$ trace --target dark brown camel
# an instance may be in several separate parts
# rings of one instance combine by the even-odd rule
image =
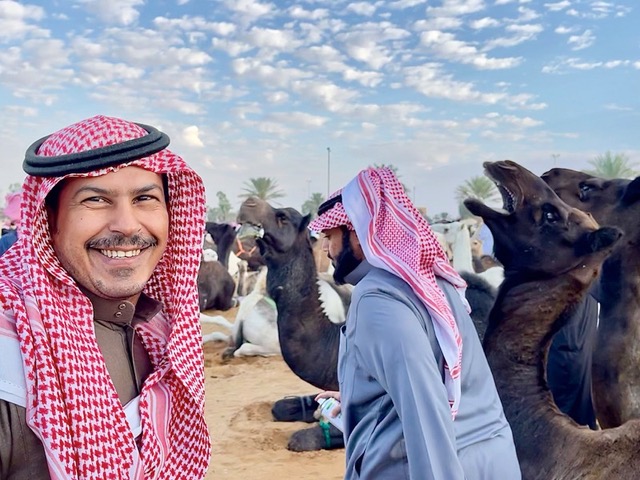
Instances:
[[[224,223],[206,222],[206,230],[211,236],[216,245],[216,250],[218,254],[220,262],[227,268],[229,268],[229,258],[231,251],[241,260],[246,260],[249,271],[257,271],[260,267],[266,265],[260,254],[255,241],[255,238],[247,237],[241,239],[237,237],[235,228],[230,224]]]
[[[485,173],[495,182],[502,194],[505,212],[493,210],[478,200],[467,199],[464,204],[472,213],[482,217],[494,235],[496,256],[505,267],[505,280],[500,288],[485,337],[484,346],[506,414],[511,426],[524,479],[557,480],[592,479],[635,479],[640,465],[640,421],[631,421],[616,429],[594,431],[580,426],[557,409],[547,386],[545,371],[546,357],[553,334],[561,327],[572,306],[585,295],[621,235],[620,230],[611,227],[599,228],[590,216],[566,204],[538,177],[513,161],[485,163]]]
[[[619,227],[624,233],[624,238],[616,247],[613,253],[604,263],[597,290],[597,296],[601,306],[597,344],[593,357],[593,390],[597,419],[603,428],[616,427],[633,418],[640,418],[640,344],[640,222],[640,177],[633,181],[624,179],[607,180],[569,169],[555,168],[544,174],[542,178],[568,204],[592,214],[599,224]]]
[[[245,228],[253,226],[262,233],[262,237],[255,240],[267,265],[267,293],[275,301],[278,313],[278,332],[283,358],[292,371],[302,379],[320,389],[338,390],[338,383],[336,370],[339,339],[339,325],[332,323],[323,310],[318,291],[317,276],[310,236],[307,227],[311,217],[302,215],[293,208],[273,208],[265,201],[251,197],[244,201],[239,211],[237,220]]]
[[[201,261],[197,279],[200,311],[212,309],[221,310],[227,310],[235,305],[233,297],[235,289],[235,283],[228,271],[219,261]]]
[[[244,227],[254,225],[254,231],[261,231],[262,238],[256,240],[268,267],[267,284],[268,292],[277,304],[279,337],[284,360],[299,377],[317,387],[326,390],[338,390],[337,367],[337,358],[339,342],[339,326],[330,322],[322,309],[317,293],[316,278],[318,274],[314,263],[310,237],[307,228],[310,218],[302,215],[294,208],[274,208],[265,201],[250,197],[241,205],[237,220]],[[473,308],[472,317],[479,331],[484,331],[484,323],[495,298],[495,292],[487,282],[473,274],[466,272],[462,275],[468,283],[467,298]]]

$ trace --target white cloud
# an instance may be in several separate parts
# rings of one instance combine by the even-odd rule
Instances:
[[[204,147],[204,144],[200,138],[200,131],[198,127],[194,125],[187,127],[183,129],[182,134],[182,139],[188,146],[201,148]]]
[[[139,12],[136,7],[144,6],[144,0],[111,0],[107,1],[99,0],[77,0],[77,3],[84,6],[87,11],[94,14],[99,18],[105,22],[127,26],[136,22],[139,16]]]
[[[511,68],[518,65],[522,60],[521,58],[510,57],[504,58],[489,58],[483,53],[479,52],[476,47],[456,39],[454,35],[450,33],[438,31],[423,32],[420,36],[420,43],[438,58],[460,63],[472,65],[480,69],[498,69]]]
[[[589,47],[594,44],[595,40],[595,36],[591,30],[586,30],[580,35],[571,35],[568,40],[567,43],[571,46],[572,50],[581,50]]]
[[[563,35],[563,34],[567,34],[574,33],[579,29],[575,26],[571,27],[562,26],[558,26],[554,31],[555,33]]]
[[[10,0],[0,1],[0,39],[21,39],[27,36],[46,37],[50,35],[49,31],[36,26],[30,23],[42,21],[45,17],[45,12],[43,8],[31,5],[26,5]]]
[[[355,2],[347,5],[346,10],[362,16],[366,16],[369,17],[373,15],[376,11],[376,5],[368,2]]]
[[[406,86],[413,88],[427,97],[442,98],[455,101],[485,103],[488,104],[495,104],[507,97],[505,93],[483,93],[475,89],[475,86],[469,82],[462,82],[454,80],[452,75],[444,73],[438,64],[431,63],[415,67],[409,67],[404,69],[405,81]]]
[[[631,67],[640,69],[640,62],[636,62],[634,63],[628,60],[615,60],[592,62],[583,61],[577,58],[568,58],[548,64],[542,70],[543,73],[556,74],[560,74],[567,73],[568,70],[575,70],[588,71],[598,69],[611,69],[627,67]]]
[[[499,47],[512,47],[520,44],[524,42],[536,39],[538,34],[543,31],[543,26],[539,24],[528,24],[524,25],[514,24],[512,25],[508,25],[505,29],[507,33],[511,34],[511,36],[507,37],[498,38],[490,40],[484,45],[483,50],[490,50]]]
[[[463,26],[463,21],[459,18],[453,17],[439,16],[433,18],[423,19],[419,20],[414,23],[413,27],[416,31],[431,30],[454,30],[459,28]]]
[[[442,0],[442,6],[438,7],[428,7],[427,10],[428,14],[433,15],[457,16],[469,14],[484,10],[486,7],[484,0]]]
[[[221,3],[231,11],[236,13],[239,18],[244,22],[253,22],[260,18],[274,13],[276,7],[271,3],[264,3],[252,0],[225,0]]]
[[[388,7],[391,9],[402,9],[409,8],[427,3],[428,0],[397,0],[389,3]]]
[[[307,10],[302,7],[298,5],[295,5],[288,8],[288,13],[292,18],[313,21],[315,21],[329,17],[329,10],[320,8],[312,10]]]
[[[471,21],[469,25],[472,29],[481,30],[487,28],[492,28],[497,27],[501,24],[499,21],[493,18],[488,17],[484,17],[477,20]]]
[[[216,49],[224,52],[228,54],[229,56],[234,57],[244,54],[248,52],[255,47],[245,42],[225,39],[213,38],[211,42],[212,47]]]
[[[560,11],[567,8],[571,6],[571,2],[568,0],[563,0],[558,2],[552,3],[545,3],[544,6],[546,8],[550,11],[555,12]]]
[[[226,37],[237,31],[237,26],[229,22],[214,22],[208,21],[201,17],[190,17],[184,16],[180,18],[169,18],[160,16],[153,19],[153,23],[158,29],[169,31],[175,29],[192,33],[196,31],[212,33],[219,36]]]

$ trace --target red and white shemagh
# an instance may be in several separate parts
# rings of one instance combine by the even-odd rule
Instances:
[[[428,223],[409,199],[402,185],[389,168],[370,168],[361,172],[341,190],[342,201],[312,222],[308,228],[319,231],[351,224],[356,232],[367,261],[375,267],[384,269],[406,281],[425,305],[433,320],[436,337],[445,359],[445,383],[453,419],[457,413],[461,397],[462,340],[453,313],[444,293],[437,284],[435,277],[439,276],[455,286],[465,306],[470,309],[465,296],[466,283],[449,263],[446,255],[433,233]]]
[[[205,195],[202,180],[180,157],[165,149],[146,158],[88,173],[68,175],[75,177],[101,176],[127,166],[137,166],[153,172],[167,174],[170,199],[169,204],[170,228],[167,248],[145,289],[146,294],[162,303],[163,310],[159,325],[141,324],[139,332],[155,370],[145,381],[140,396],[142,431],[139,456],[134,438],[100,352],[94,332],[92,305],[60,264],[53,250],[44,203],[45,197],[62,178],[27,177],[24,184],[21,232],[17,245],[0,258],[0,303],[4,312],[12,312],[22,352],[27,388],[27,422],[44,444],[51,479],[198,479],[204,477],[210,457],[210,439],[204,419],[204,372],[196,279],[200,259],[205,217]],[[98,116],[68,127],[50,136],[39,149],[39,155],[54,156],[84,151],[144,136],[148,133],[136,124],[115,118]]]

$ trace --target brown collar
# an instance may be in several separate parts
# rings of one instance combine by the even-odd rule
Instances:
[[[142,293],[139,298],[136,304],[125,300],[121,300],[105,299],[85,290],[83,291],[92,304],[94,311],[94,320],[97,321],[113,323],[121,326],[128,325],[134,325],[141,322],[148,321],[160,311],[162,306],[161,303]]]

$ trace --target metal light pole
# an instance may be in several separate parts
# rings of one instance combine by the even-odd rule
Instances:
[[[330,147],[327,147],[327,199],[331,193],[330,186],[330,156],[331,152]]]

